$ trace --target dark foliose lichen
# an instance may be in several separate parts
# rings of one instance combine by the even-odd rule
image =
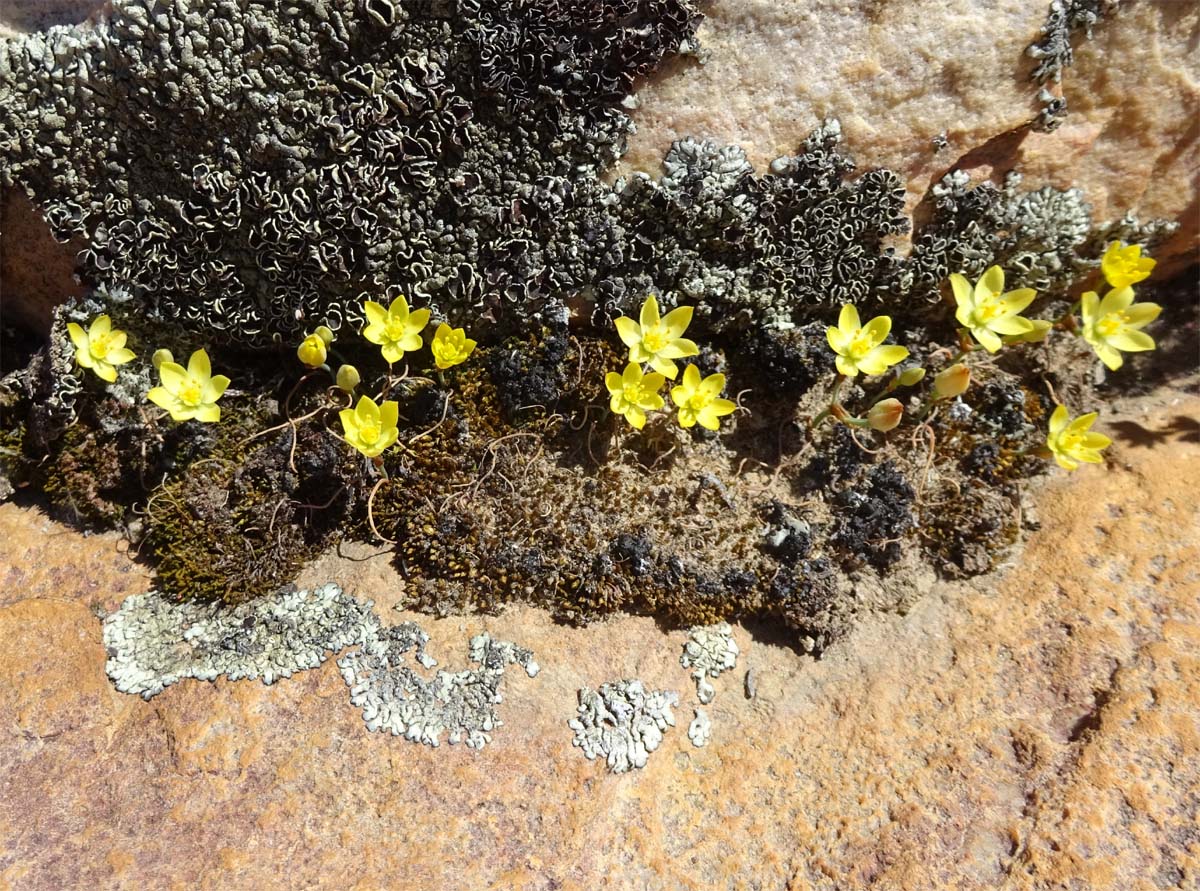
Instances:
[[[686,627],[757,615],[783,621],[813,648],[833,640],[855,609],[844,574],[889,573],[918,542],[947,572],[983,571],[1015,529],[1010,486],[1027,472],[1042,392],[1024,389],[1041,357],[1001,361],[979,388],[933,414],[908,446],[873,449],[844,425],[819,441],[805,423],[827,399],[834,366],[823,333],[842,302],[895,317],[894,334],[922,363],[952,344],[954,321],[941,293],[947,274],[1004,265],[1008,288],[1032,287],[1060,303],[1114,238],[1150,245],[1172,227],[1130,218],[1098,224],[1078,189],[1023,191],[1015,174],[998,186],[951,171],[923,203],[908,256],[894,246],[909,229],[902,177],[885,169],[857,171],[833,118],[759,174],[739,147],[686,138],[672,145],[659,176],[603,177],[625,150],[630,92],[671,57],[695,51],[700,14],[690,0],[456,0],[301,0],[281,5],[228,0],[118,0],[94,23],[0,42],[0,156],[5,186],[25,189],[61,239],[78,238],[88,295],[59,308],[48,347],[0,382],[3,477],[43,489],[63,516],[96,526],[122,525],[157,567],[161,589],[178,599],[244,601],[289,580],[303,560],[345,537],[390,541],[411,605],[437,614],[531,600],[574,622],[624,609]],[[387,392],[402,405],[398,444],[373,465],[340,440],[337,413],[351,401],[318,372],[302,377],[294,355],[298,338],[323,322],[339,334],[334,348],[374,386],[388,369],[360,337],[363,298],[388,300],[400,293],[481,341],[468,364],[442,372],[412,361]],[[617,312],[634,316],[648,292],[669,306],[692,305],[703,373],[723,372],[740,407],[720,435],[682,429],[662,413],[631,437],[609,411],[603,375],[627,361],[608,323]],[[233,379],[220,425],[173,424],[145,403],[151,352],[165,346],[181,359],[202,344]],[[107,387],[74,367],[66,326],[104,312],[127,332],[140,360]],[[842,398],[865,405],[867,389],[850,384]],[[390,685],[394,666],[382,655],[378,675]]]

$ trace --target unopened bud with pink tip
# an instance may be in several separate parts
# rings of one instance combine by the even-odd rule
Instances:
[[[899,400],[892,397],[881,401],[872,406],[868,413],[868,424],[872,429],[882,432],[890,431],[899,425],[903,415],[903,407]]]

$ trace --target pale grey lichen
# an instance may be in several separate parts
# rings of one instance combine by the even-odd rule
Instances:
[[[711,722],[706,712],[697,707],[694,711],[694,718],[689,726],[687,734],[690,741],[697,748],[706,746],[711,736]]]
[[[1027,48],[1028,55],[1040,61],[1030,76],[1039,83],[1044,83],[1048,80],[1060,81],[1065,70],[1073,64],[1074,59],[1071,38],[1078,31],[1084,31],[1087,38],[1091,38],[1093,28],[1102,18],[1115,10],[1120,5],[1120,0],[1052,0],[1046,20],[1041,29],[1042,37]]]
[[[709,704],[715,696],[715,690],[708,680],[734,668],[740,651],[732,635],[732,628],[728,623],[722,622],[715,625],[690,629],[688,639],[684,645],[680,661],[683,667],[692,669],[691,675],[696,682],[698,698],[702,704]]]
[[[437,663],[425,650],[429,635],[412,621],[384,627],[368,601],[359,601],[332,583],[307,591],[289,587],[237,606],[175,602],[155,592],[128,597],[118,610],[104,619],[102,635],[108,655],[106,671],[118,690],[149,699],[183,679],[258,679],[267,684],[320,665],[332,654],[354,647],[337,661],[353,705],[361,708],[368,730],[386,730],[427,745],[438,746],[443,735],[477,749],[490,742],[490,733],[502,724],[495,707],[503,700],[498,690],[507,665],[519,664],[531,678],[540,670],[531,651],[482,633],[469,642],[470,659],[480,667],[453,673],[440,670],[428,681],[405,662],[408,653],[421,668],[432,669]]]
[[[423,652],[429,637],[415,623],[407,622],[382,630],[359,649],[342,656],[337,662],[351,693],[351,702],[362,709],[366,726],[371,732],[383,730],[422,744],[438,747],[444,733],[452,745],[463,741],[469,748],[480,748],[490,741],[490,733],[502,724],[494,707],[503,700],[499,690],[506,666],[519,663],[531,678],[539,671],[530,651],[480,633],[470,641],[470,659],[481,667],[457,672],[438,671],[432,679],[425,680],[407,663],[406,654],[415,651],[414,659],[427,669],[434,663]]]
[[[664,731],[675,724],[672,708],[678,706],[678,695],[670,691],[647,691],[639,679],[602,684],[598,692],[587,688],[579,689],[577,715],[567,723],[576,732],[572,744],[580,748],[589,760],[603,758],[610,772],[619,773],[645,766],[649,756],[662,743]]]
[[[1027,54],[1038,61],[1030,77],[1040,85],[1048,81],[1061,82],[1064,71],[1073,64],[1074,58],[1071,40],[1073,35],[1082,30],[1090,40],[1095,25],[1119,6],[1121,0],[1052,0],[1047,17],[1041,29],[1041,38],[1027,48]],[[1042,107],[1034,124],[1035,129],[1049,133],[1060,126],[1067,113],[1067,99],[1056,95],[1043,87],[1036,96]]]
[[[108,656],[106,671],[119,691],[150,699],[172,684],[188,678],[211,681],[222,675],[232,679],[259,679],[267,684],[320,665],[329,655],[355,644],[364,644],[376,636],[380,625],[370,602],[360,602],[331,583],[309,591],[290,587],[236,607],[188,602],[176,603],[153,591],[127,598],[118,610],[104,619],[102,635]]]

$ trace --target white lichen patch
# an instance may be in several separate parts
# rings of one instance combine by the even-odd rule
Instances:
[[[662,742],[664,731],[675,724],[672,708],[678,706],[678,695],[670,691],[646,691],[641,681],[635,679],[602,685],[598,692],[585,688],[579,689],[578,715],[567,723],[576,733],[572,744],[581,748],[588,759],[603,757],[611,773],[619,773],[645,766],[649,756]]]
[[[266,685],[299,671],[318,667],[330,654],[375,636],[380,625],[369,601],[361,602],[343,593],[338,585],[328,584],[310,591],[289,588],[238,606],[173,602],[155,591],[127,598],[118,610],[104,619],[102,636],[109,657],[105,668],[118,690],[148,699],[182,679],[212,680],[222,675],[232,679],[261,679]]]
[[[412,741],[436,747],[445,733],[450,743],[465,742],[468,747],[480,748],[490,741],[490,733],[502,724],[494,706],[503,700],[498,690],[507,665],[520,664],[531,678],[540,670],[530,651],[480,633],[470,641],[470,659],[480,667],[457,672],[438,671],[432,679],[425,680],[408,663],[407,654],[415,650],[413,660],[428,668],[432,662],[422,651],[429,637],[414,623],[408,622],[381,630],[376,639],[339,659],[338,665],[351,692],[351,703],[360,708],[369,731],[387,731]]]
[[[702,704],[709,704],[715,696],[715,690],[707,678],[716,676],[735,667],[739,649],[732,636],[732,629],[728,623],[723,622],[715,625],[691,628],[688,640],[684,645],[680,660],[682,667],[693,669],[691,675],[697,684],[697,695]]]
[[[490,741],[490,732],[502,724],[496,713],[500,683],[507,665],[519,664],[531,678],[540,671],[531,651],[481,633],[470,640],[469,656],[479,667],[459,672],[438,671],[432,679],[421,678],[407,660],[429,671],[437,662],[425,650],[429,635],[412,621],[384,627],[368,601],[358,601],[332,583],[307,591],[289,587],[235,607],[212,604],[177,603],[156,592],[129,597],[117,611],[103,620],[103,638],[109,657],[105,669],[118,690],[150,699],[174,683],[189,678],[211,681],[222,675],[232,679],[260,679],[266,684],[318,666],[332,654],[355,646],[337,661],[354,705],[360,707],[369,730],[384,730],[436,747],[444,734],[477,749]]]
[[[711,736],[711,722],[706,712],[702,709],[696,708],[694,712],[694,718],[688,729],[688,738],[695,747],[704,747],[708,742]]]

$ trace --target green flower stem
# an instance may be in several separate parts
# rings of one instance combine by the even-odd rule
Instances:
[[[841,409],[838,399],[841,388],[845,380],[845,376],[839,373],[837,376],[831,393],[829,406],[817,415],[810,423],[810,428],[814,429],[821,425],[827,417],[834,413],[835,409]]]

